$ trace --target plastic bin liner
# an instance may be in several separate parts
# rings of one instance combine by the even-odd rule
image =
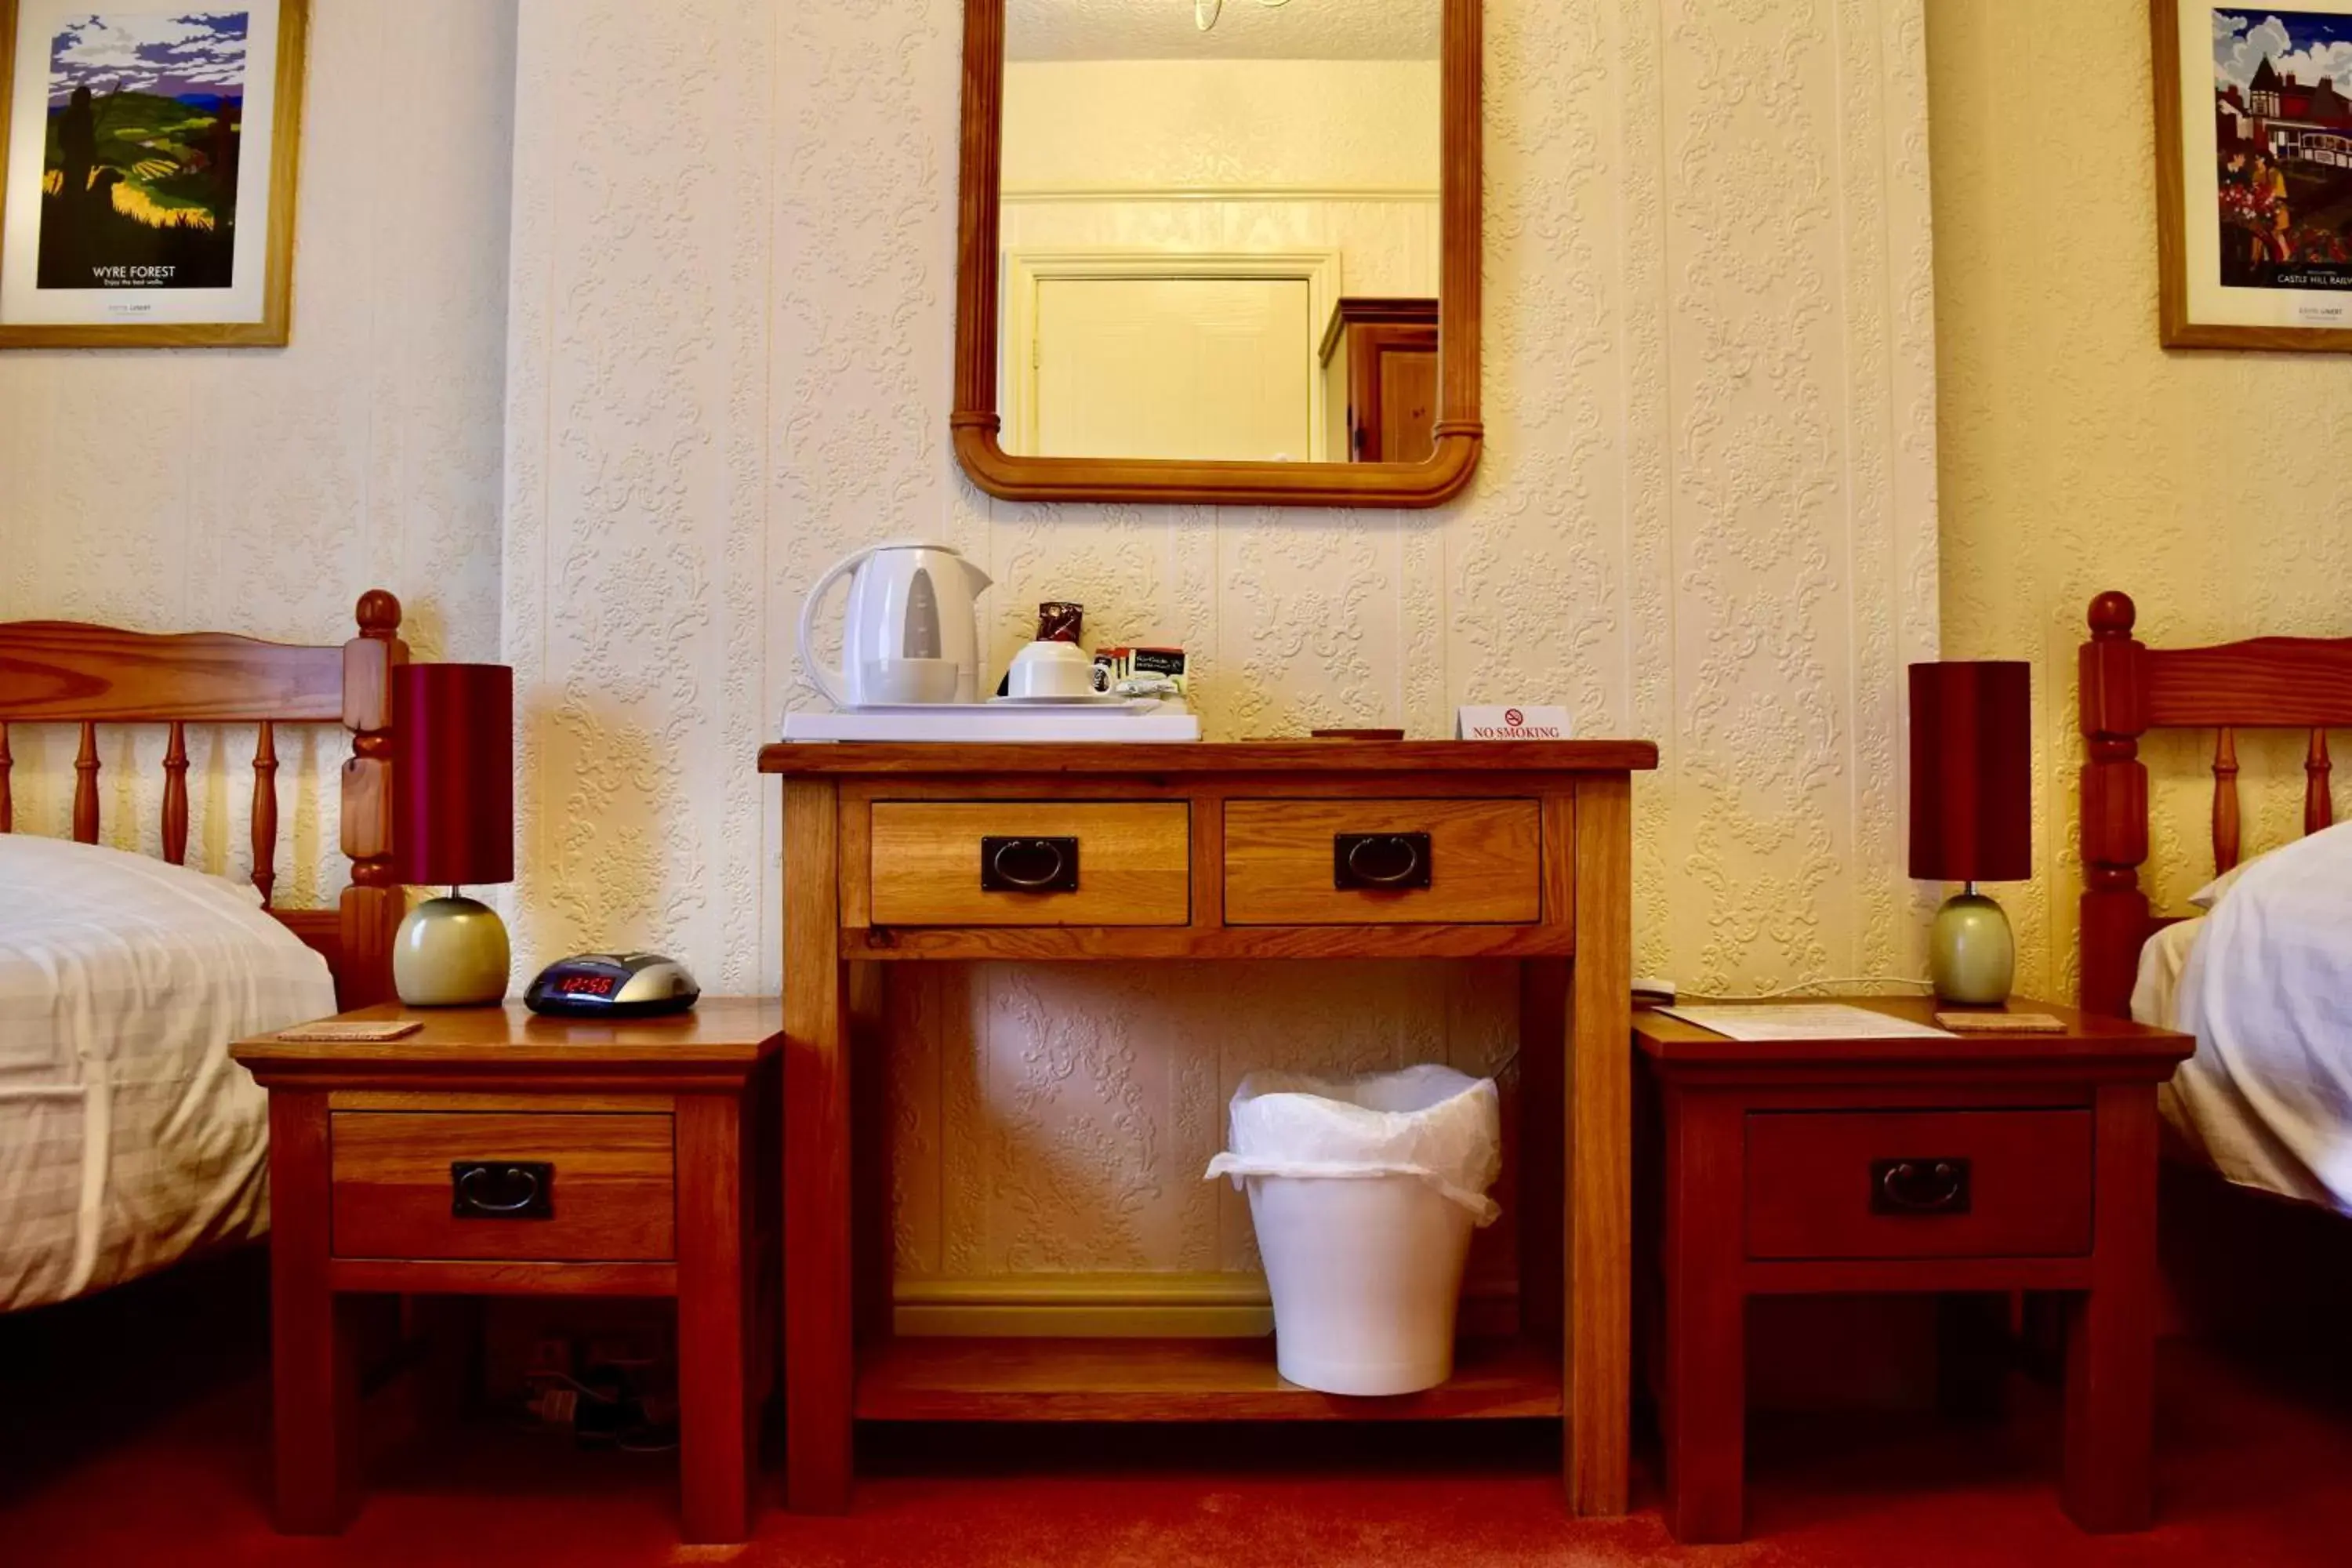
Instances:
[[[1246,1176],[1355,1178],[1410,1175],[1468,1210],[1482,1227],[1499,1216],[1500,1207],[1485,1194],[1501,1171],[1499,1100],[1496,1084],[1439,1065],[1336,1080],[1268,1070],[1245,1076],[1231,1104],[1230,1149],[1212,1159],[1206,1177],[1231,1176],[1238,1188]]]

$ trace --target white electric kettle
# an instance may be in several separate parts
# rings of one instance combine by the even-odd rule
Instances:
[[[804,603],[799,623],[798,647],[803,669],[811,683],[839,708],[851,709],[893,703],[971,703],[977,700],[979,642],[975,601],[992,580],[950,546],[894,540],[858,551],[833,565],[814,585]],[[837,673],[821,664],[813,645],[813,631],[821,602],[835,580],[852,573],[844,618],[842,667]]]

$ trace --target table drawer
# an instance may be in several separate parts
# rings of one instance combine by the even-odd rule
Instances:
[[[332,1251],[341,1258],[547,1261],[667,1260],[675,1254],[673,1118],[664,1113],[526,1114],[503,1112],[337,1111],[331,1118]]]
[[[1072,803],[1041,801],[915,802],[875,802],[870,808],[870,920],[877,926],[1181,926],[1190,921],[1190,805],[1181,801]]]
[[[2075,1256],[2091,1250],[2093,1212],[2093,1126],[2086,1109],[1843,1112],[1751,1112],[1747,1119],[1747,1251],[1754,1258],[1920,1258]]]
[[[1228,924],[1530,923],[1540,919],[1542,846],[1538,803],[1532,799],[1298,799],[1230,800],[1224,809],[1224,914]]]

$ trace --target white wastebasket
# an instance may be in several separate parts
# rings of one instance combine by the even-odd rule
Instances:
[[[1213,1161],[1208,1173],[1245,1184],[1274,1306],[1278,1371],[1293,1384],[1335,1394],[1380,1396],[1434,1387],[1450,1377],[1458,1299],[1470,1234],[1500,1212],[1485,1193],[1500,1171],[1499,1105],[1495,1085],[1442,1067],[1422,1067],[1338,1082],[1268,1072],[1245,1078],[1232,1104],[1232,1148]]]

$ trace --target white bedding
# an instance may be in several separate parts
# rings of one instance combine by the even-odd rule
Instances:
[[[2168,1116],[2229,1180],[2352,1214],[2352,822],[2296,841],[2250,864],[2207,916],[2164,929],[2144,947],[2132,1005],[2135,1018],[2195,1034],[2199,1050],[2177,1073],[2165,1099]]]
[[[334,1012],[333,984],[324,961],[263,910],[249,889],[133,854],[54,839],[0,834],[0,1311],[41,1305],[135,1278],[206,1245],[258,1236],[267,1230],[266,1096],[226,1055],[232,1040]]]
[[[2134,1020],[2161,1028],[2178,1028],[2179,984],[2190,952],[2204,930],[2205,916],[2183,920],[2163,928],[2143,946],[2131,1005]]]

